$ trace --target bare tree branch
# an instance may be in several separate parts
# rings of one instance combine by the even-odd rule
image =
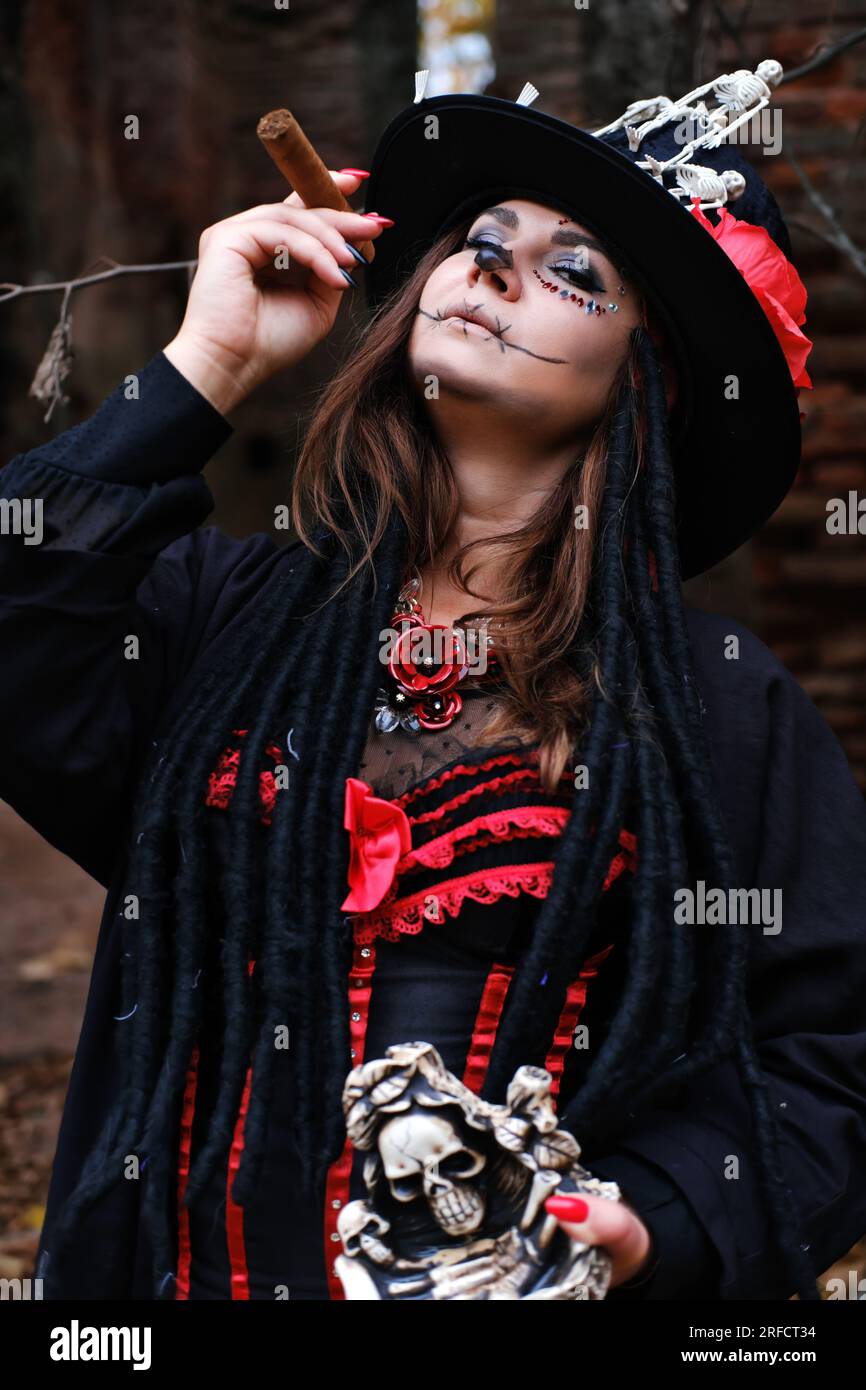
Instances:
[[[0,302],[12,299],[24,294],[64,291],[66,295],[78,288],[126,274],[146,273],[182,269],[192,270],[197,264],[197,260],[124,266],[112,261],[108,258],[101,259],[108,259],[112,268],[106,271],[58,282],[44,283],[33,285],[21,285],[8,282],[0,282],[0,298]]]
[[[779,86],[792,82],[829,64],[842,52],[856,44],[866,39],[866,27],[848,35],[837,43],[828,48],[824,45],[820,45],[815,55],[799,67],[784,73]]]
[[[797,175],[810,201],[824,220],[829,229],[822,238],[846,256],[858,273],[866,276],[866,257],[843,229],[833,209],[818,191],[797,158],[786,135],[784,147],[785,156]],[[798,223],[820,236],[820,232],[806,224]]]
[[[119,264],[108,257],[99,257],[110,265],[109,269],[90,273],[64,281],[24,285],[7,282],[0,282],[0,303],[29,294],[63,292],[60,314],[45,351],[28,390],[28,394],[47,406],[44,422],[48,422],[58,404],[67,404],[68,399],[63,392],[63,382],[70,373],[73,358],[70,302],[74,290],[123,275],[185,269],[190,282],[198,261],[186,261],[125,266]]]
[[[795,227],[839,251],[844,249],[840,245],[837,237],[831,232],[826,231],[796,216],[790,216],[786,220],[789,227]],[[862,268],[855,263],[855,268],[866,276],[866,265]]]

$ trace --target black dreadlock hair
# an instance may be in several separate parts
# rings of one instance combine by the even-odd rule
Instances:
[[[141,915],[124,933],[124,1021],[118,1031],[123,1087],[57,1226],[55,1258],[85,1212],[116,1184],[125,1156],[136,1152],[147,1166],[144,1205],[152,1247],[156,1296],[171,1297],[176,1251],[171,1196],[175,1170],[176,1117],[202,1013],[202,991],[196,988],[205,961],[207,852],[203,809],[209,771],[232,729],[249,720],[230,809],[231,846],[224,884],[227,907],[221,949],[223,1040],[217,1097],[208,1136],[189,1173],[185,1202],[191,1204],[228,1153],[248,1066],[253,1076],[242,1161],[231,1195],[242,1206],[252,1199],[262,1160],[277,1057],[273,1030],[291,1017],[297,1097],[297,1137],[306,1196],[320,1201],[328,1168],[343,1147],[342,1083],[352,1064],[344,987],[351,959],[351,925],[340,911],[348,855],[343,827],[344,780],[358,771],[380,672],[376,636],[388,623],[403,571],[407,532],[395,506],[369,568],[359,568],[335,599],[354,559],[324,530],[321,552],[295,551],[226,664],[214,662],[157,758],[155,750],[140,783],[128,870]],[[484,1098],[500,1101],[518,1064],[542,1060],[569,982],[579,969],[627,805],[633,806],[640,855],[633,890],[627,979],[602,1046],[562,1117],[579,1138],[611,1132],[631,1105],[662,1099],[721,1060],[733,1059],[753,1114],[760,1173],[776,1243],[801,1299],[819,1298],[784,1176],[775,1117],[754,1047],[745,995],[747,943],[743,928],[718,932],[708,947],[673,926],[673,891],[693,877],[734,887],[734,866],[713,782],[686,631],[675,529],[675,496],[661,363],[648,332],[637,327],[629,345],[643,393],[622,389],[613,418],[603,510],[595,539],[590,590],[573,658],[581,672],[596,671],[594,702],[579,760],[597,773],[576,796],[557,853],[553,882],[514,978],[484,1084]],[[261,760],[274,728],[290,725],[298,758],[289,787],[275,798],[263,883],[252,874]],[[657,590],[649,582],[650,551],[656,562]],[[331,594],[313,615],[311,606],[324,589]]]

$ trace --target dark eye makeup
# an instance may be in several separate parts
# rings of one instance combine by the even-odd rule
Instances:
[[[605,285],[590,265],[584,268],[571,261],[558,261],[544,267],[556,274],[568,284],[600,293],[605,293]],[[462,249],[477,249],[485,247],[501,252],[504,265],[511,265],[511,253],[494,238],[479,233],[467,238]]]

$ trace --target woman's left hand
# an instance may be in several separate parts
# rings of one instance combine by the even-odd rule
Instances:
[[[610,1288],[637,1277],[648,1265],[653,1253],[653,1243],[650,1233],[637,1214],[626,1202],[584,1194],[580,1196],[572,1195],[552,1196],[545,1201],[545,1209],[558,1219],[563,1229],[570,1237],[585,1244],[604,1247],[612,1262]]]

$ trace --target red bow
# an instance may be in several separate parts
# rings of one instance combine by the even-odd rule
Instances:
[[[350,776],[346,781],[344,826],[350,832],[351,842],[348,876],[350,891],[341,906],[343,911],[364,912],[378,906],[393,882],[397,863],[412,848],[410,823],[402,808],[392,802],[375,796],[370,785],[359,779]]]

